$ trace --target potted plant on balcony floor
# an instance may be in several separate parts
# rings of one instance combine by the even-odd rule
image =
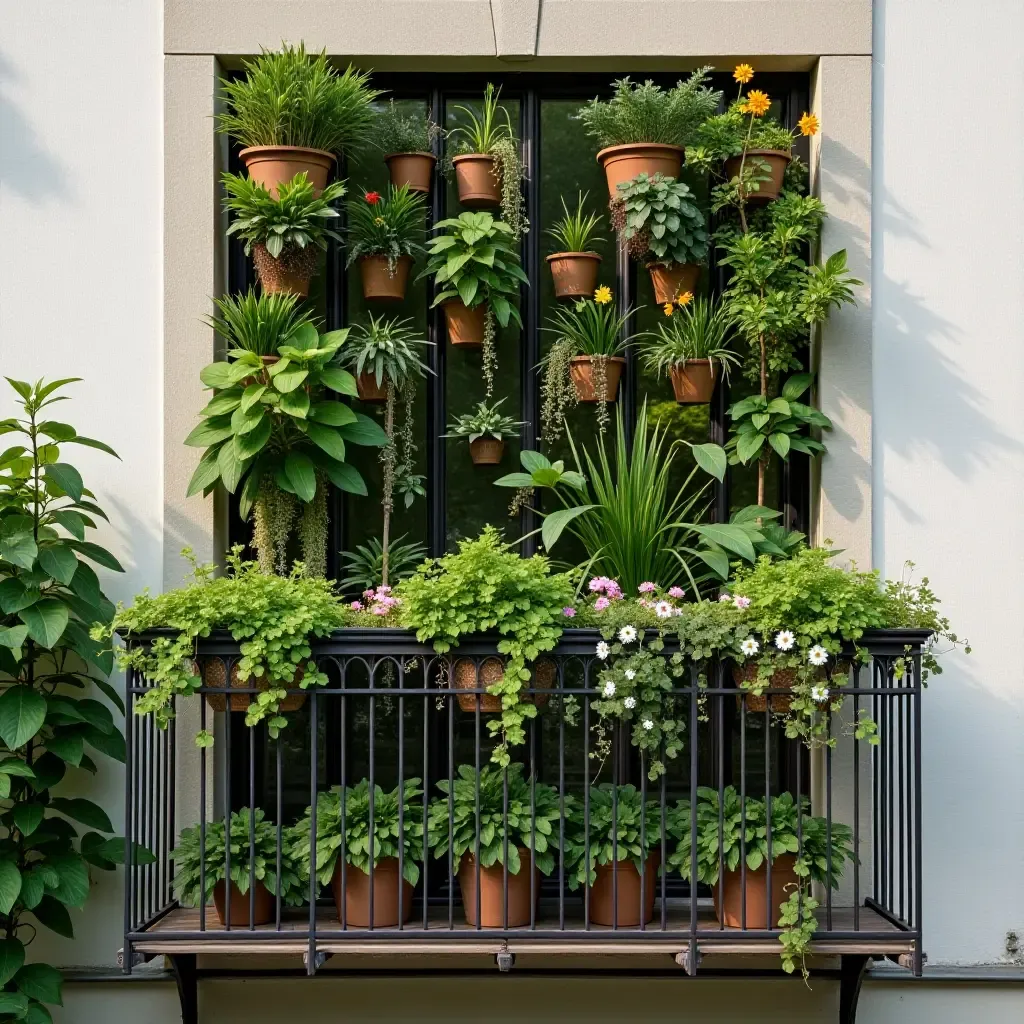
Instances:
[[[454,422],[448,425],[448,433],[442,436],[446,438],[464,439],[468,442],[473,465],[494,465],[500,463],[503,455],[505,439],[518,436],[525,421],[517,421],[499,412],[504,398],[490,405],[485,401],[481,401],[473,412],[458,416]]]
[[[550,786],[523,778],[523,765],[512,762],[504,770],[486,765],[478,774],[474,766],[460,765],[451,786],[446,778],[437,783],[443,795],[430,803],[428,841],[436,859],[450,859],[452,873],[458,876],[466,923],[471,927],[492,928],[516,928],[530,924],[532,912],[540,892],[540,874],[550,875],[554,868],[562,810],[557,792]]]
[[[416,255],[424,251],[420,242],[424,233],[425,203],[422,195],[410,191],[406,185],[397,188],[390,184],[385,195],[372,191],[364,191],[363,198],[350,204],[350,244],[346,264],[348,268],[358,260],[361,274],[364,298],[397,301],[404,299],[410,269]]]
[[[234,215],[227,234],[237,234],[243,242],[245,254],[253,257],[263,293],[285,292],[303,297],[308,295],[310,278],[315,274],[320,255],[327,249],[327,238],[341,241],[341,235],[327,226],[330,220],[340,216],[331,204],[345,194],[344,182],[335,182],[317,194],[303,171],[290,181],[280,183],[275,197],[264,186],[248,178],[226,173],[221,177],[227,195],[223,207]]]
[[[403,114],[392,99],[377,115],[373,129],[373,143],[383,154],[383,158],[389,169],[392,186],[396,189],[406,185],[410,192],[430,194],[436,157],[433,151],[437,139],[443,137],[443,130],[423,112]]]
[[[584,207],[588,193],[579,193],[576,210],[570,214],[563,196],[562,201],[564,217],[546,232],[555,240],[556,251],[546,257],[551,270],[556,298],[574,298],[593,297],[597,285],[597,279],[602,257],[591,249],[593,245],[606,240],[596,234],[601,217],[593,213],[587,214]]]
[[[240,155],[250,177],[276,197],[279,185],[304,171],[317,194],[323,189],[339,154],[353,155],[370,139],[373,122],[373,101],[381,93],[368,87],[369,74],[350,67],[340,74],[327,62],[326,52],[308,56],[302,43],[297,46],[283,45],[279,52],[266,51],[253,60],[243,62],[245,77],[222,80],[227,109],[216,116],[218,131],[226,133],[243,146]]]

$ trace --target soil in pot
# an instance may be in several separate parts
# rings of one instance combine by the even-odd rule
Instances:
[[[373,868],[373,928],[383,928],[397,926],[399,922],[399,862],[397,858],[384,858]],[[351,864],[347,864],[345,870],[345,924],[350,927],[370,927],[370,910],[369,903],[371,887],[369,875]],[[408,922],[412,913],[413,887],[404,877],[401,881],[402,921]],[[342,874],[340,860],[332,877],[332,889],[339,920],[342,920]]]
[[[504,441],[499,439],[482,437],[470,442],[469,447],[472,461],[474,465],[495,465],[500,463],[504,450]]]
[[[388,154],[383,158],[389,169],[391,184],[397,189],[407,184],[410,192],[429,193],[431,189],[433,171],[436,160],[435,155],[425,152]]]
[[[768,881],[767,863],[763,863],[757,870],[753,871],[748,868],[745,873],[745,890],[743,883],[744,875],[738,870],[725,873],[713,889],[716,914],[719,921],[729,927],[738,928],[743,927],[743,903],[745,891],[745,927],[752,930],[765,930],[779,927],[780,905],[789,898],[797,881],[794,870],[795,856],[790,854],[778,856],[771,867],[771,912],[769,916],[767,885]]]
[[[596,877],[590,891],[589,910],[591,923],[608,926],[633,927],[640,925],[641,885],[640,870],[630,861],[620,861],[615,864],[597,865],[595,869]],[[648,856],[644,869],[643,888],[643,900],[644,924],[652,920],[660,855],[653,851]]]
[[[679,295],[688,292],[696,294],[700,278],[701,268],[699,264],[650,264],[648,268],[654,291],[656,304],[675,303]]]
[[[322,150],[288,146],[259,146],[242,149],[239,155],[250,178],[264,187],[277,199],[278,195],[277,187],[280,183],[291,181],[299,172],[305,172],[317,195],[324,189],[335,162],[334,154]]]
[[[621,376],[625,367],[626,359],[619,356],[595,357],[585,355],[572,357],[569,368],[570,376],[576,388],[577,397],[580,402],[593,403],[600,401],[615,401]],[[603,396],[598,392],[599,376],[595,363],[597,358],[603,358],[604,366],[604,391]]]
[[[488,154],[471,153],[454,157],[452,161],[454,167],[460,203],[471,208],[491,207],[500,205],[501,197],[500,177],[496,175],[494,158]]]
[[[597,286],[597,281],[602,257],[594,252],[564,252],[550,255],[546,257],[551,270],[556,298],[587,298],[592,297]]]
[[[220,688],[225,686],[226,670],[224,661],[218,658],[210,658],[194,663],[205,687]],[[269,685],[264,677],[252,677],[245,681],[239,679],[239,666],[236,662],[232,667],[230,675],[230,687],[246,689],[254,687],[265,691]],[[288,695],[281,703],[280,708],[282,712],[295,711],[306,703],[306,693],[298,689],[289,689]],[[230,711],[244,711],[248,709],[252,697],[249,693],[230,695]],[[226,698],[224,694],[216,693],[206,695],[208,705],[214,712],[223,712],[226,708]],[[297,687],[303,678],[304,670],[300,667],[296,671],[292,686]]]
[[[264,293],[286,293],[304,297],[308,296],[310,279],[316,271],[319,257],[319,250],[310,245],[304,248],[286,247],[277,258],[273,257],[261,243],[253,247],[253,257],[258,277]]]
[[[392,273],[386,257],[376,255],[363,257],[359,260],[364,298],[371,299],[399,301],[404,300],[412,258],[407,255],[399,256],[394,265],[394,273]]]
[[[598,152],[597,159],[605,171],[610,198],[616,199],[618,184],[630,181],[642,172],[651,176],[659,172],[663,176],[677,178],[681,172],[684,155],[683,147],[651,143],[634,143],[608,147]]]
[[[461,690],[470,690],[489,687],[500,680],[504,673],[504,661],[497,657],[491,657],[481,662],[478,673],[475,661],[466,657],[455,661],[452,669],[455,687]],[[481,713],[499,713],[501,709],[501,697],[490,694],[463,693],[458,695],[458,703],[461,710],[474,713],[479,702]],[[545,691],[553,686],[557,672],[555,661],[543,657],[534,662],[528,688]],[[534,703],[540,708],[548,702],[548,696],[543,694],[521,695],[520,701]]]
[[[714,390],[717,375],[715,366],[711,359],[697,359],[674,365],[670,369],[670,373],[675,399],[679,404],[708,404],[711,400]]]
[[[533,889],[535,900],[540,898],[540,871],[532,866],[532,853],[526,847],[518,847],[520,866],[518,874],[508,873],[508,893],[507,922],[509,929],[530,924],[531,910],[531,872],[534,880]],[[501,928],[505,926],[504,905],[504,867],[500,862],[480,869],[480,925],[484,928]],[[461,860],[458,875],[466,921],[472,928],[477,926],[477,869],[474,856],[466,854]]]
[[[357,392],[358,398],[362,401],[370,403],[385,403],[387,398],[386,389],[386,379],[382,378],[379,386],[374,373],[363,372],[356,377]]]
[[[252,893],[254,900],[252,921],[250,923],[250,892],[242,893],[234,882],[230,882],[230,922],[232,927],[241,927],[251,925],[264,925],[276,920],[276,902],[274,894],[260,881],[255,881]],[[213,896],[217,917],[222,925],[227,925],[225,898],[225,882],[222,880],[214,885]]]
[[[482,345],[484,340],[486,308],[484,304],[468,308],[460,300],[451,300],[443,304],[446,316],[450,344],[478,347]]]
[[[763,204],[777,199],[782,186],[786,169],[791,160],[791,155],[785,151],[771,150],[749,150],[747,154],[748,158],[752,156],[760,159],[768,165],[770,179],[759,182],[759,189],[746,197],[749,204]],[[725,161],[724,168],[727,179],[731,180],[739,174],[742,157],[732,157]]]

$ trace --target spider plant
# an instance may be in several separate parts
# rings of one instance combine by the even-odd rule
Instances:
[[[607,240],[595,233],[601,220],[598,214],[586,212],[584,205],[589,193],[579,193],[575,212],[570,212],[563,196],[561,199],[564,215],[547,233],[555,240],[554,252],[568,252],[572,253],[592,251],[594,244]]]
[[[455,144],[461,152],[490,153],[495,145],[502,140],[515,138],[510,116],[506,108],[499,103],[501,88],[496,90],[493,83],[487,83],[484,94],[482,110],[479,117],[476,110],[464,105],[455,105],[453,109],[467,117],[468,124],[455,126],[449,135],[460,141]]]
[[[623,329],[632,313],[631,308],[620,314],[611,302],[599,303],[592,299],[583,299],[571,306],[558,307],[555,313],[547,319],[549,326],[542,329],[556,335],[556,344],[563,343],[572,348],[575,355],[603,356],[607,357],[621,354],[631,342],[632,338],[623,336]]]
[[[347,592],[361,592],[378,586],[382,583],[384,554],[382,539],[376,537],[350,551],[341,552],[347,574],[341,581],[342,588]],[[388,553],[389,577],[393,584],[412,575],[416,568],[427,556],[427,546],[417,542],[405,543],[406,534],[390,542]]]
[[[427,346],[433,344],[422,337],[421,333],[412,327],[412,320],[408,318],[390,318],[368,314],[368,323],[355,323],[351,328],[348,338],[340,353],[339,363],[355,375],[372,372],[379,388],[388,379],[400,390],[406,382],[433,372],[417,355],[415,346]]]
[[[673,367],[680,366],[688,360],[709,360],[720,364],[723,377],[728,380],[731,367],[739,365],[740,359],[729,349],[729,340],[734,326],[732,317],[724,305],[715,303],[703,297],[698,297],[687,304],[678,307],[658,325],[657,331],[641,334],[638,348],[648,371],[659,376],[667,376]]]
[[[519,436],[519,427],[524,426],[524,421],[516,421],[511,417],[500,413],[500,407],[506,399],[502,399],[490,405],[485,401],[479,402],[474,411],[456,417],[455,421],[448,425],[449,433],[440,436],[447,438],[466,438],[470,443],[482,437],[489,437],[499,440]]]
[[[359,257],[380,256],[387,258],[389,273],[394,274],[399,258],[404,255],[414,258],[425,250],[419,240],[424,236],[425,200],[421,194],[410,191],[406,184],[396,188],[390,184],[384,197],[376,192],[364,192],[363,198],[349,204],[351,241],[346,266],[350,267]]]
[[[229,349],[246,351],[259,356],[276,356],[280,347],[302,326],[314,323],[309,314],[299,308],[299,296],[285,293],[258,293],[252,288],[247,292],[238,296],[230,295],[212,300],[218,313],[205,320],[228,344]]]

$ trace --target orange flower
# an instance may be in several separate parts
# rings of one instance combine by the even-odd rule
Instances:
[[[816,115],[805,112],[798,122],[798,128],[803,136],[812,136],[817,134],[820,129],[820,121]]]
[[[748,95],[744,107],[744,113],[749,113],[757,117],[763,116],[770,109],[771,103],[770,99],[765,92],[758,90],[752,90]]]
[[[748,83],[754,77],[754,70],[751,65],[744,63],[740,63],[735,67],[733,75],[734,80],[742,84]]]
[[[665,316],[671,316],[674,311],[674,304],[671,302],[666,302],[663,307],[663,311]]]
[[[687,306],[693,299],[693,294],[689,291],[685,291],[678,296],[676,300],[677,304],[681,307]]]

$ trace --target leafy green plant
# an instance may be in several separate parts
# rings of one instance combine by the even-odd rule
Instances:
[[[398,261],[403,255],[413,258],[424,251],[420,240],[423,236],[426,205],[423,195],[409,190],[408,185],[397,187],[389,184],[385,195],[372,191],[365,191],[361,200],[350,203],[350,242],[346,266],[350,266],[358,259],[373,256],[386,258],[390,275],[395,276]]]
[[[728,158],[742,155],[745,151],[761,149],[791,153],[794,135],[774,118],[767,116],[757,117],[749,113],[743,100],[739,99],[732,103],[726,112],[709,117],[696,132],[695,144],[687,150],[687,163],[703,170],[710,170]]]
[[[424,564],[398,587],[406,627],[414,629],[420,642],[430,640],[438,653],[445,654],[464,637],[494,630],[501,636],[496,649],[506,657],[503,677],[487,691],[502,698],[501,720],[487,722],[491,735],[502,734],[491,759],[501,765],[509,765],[508,748],[525,742],[524,719],[536,717],[536,705],[518,700],[523,681],[531,677],[527,666],[539,653],[553,649],[562,633],[563,609],[571,599],[572,586],[568,576],[551,574],[549,560],[540,554],[524,559],[502,541],[494,527],[487,526],[478,539],[460,541],[459,550]]]
[[[448,425],[449,434],[441,435],[446,438],[464,438],[471,443],[482,437],[489,437],[499,440],[519,436],[519,428],[524,425],[524,421],[516,421],[500,412],[500,407],[506,399],[502,399],[489,406],[484,400],[477,404],[475,411],[458,416],[454,422]]]
[[[645,172],[630,181],[619,184],[611,206],[613,223],[623,244],[634,258],[648,265],[700,264],[706,261],[709,243],[705,213],[699,208],[691,191],[685,183],[659,173],[650,178]]]
[[[361,592],[378,587],[383,581],[383,544],[381,538],[372,538],[365,544],[356,546],[355,550],[342,552],[346,574],[341,581],[341,586],[348,592]],[[405,534],[390,541],[388,554],[389,578],[395,583],[411,575],[419,564],[427,557],[427,546],[417,542],[404,543]]]
[[[396,107],[393,99],[377,113],[373,127],[373,144],[385,155],[422,152],[431,153],[435,139],[443,136],[444,132],[425,112],[404,114]]]
[[[718,364],[723,377],[728,381],[730,368],[738,364],[739,360],[730,347],[732,324],[729,309],[701,296],[684,305],[674,308],[672,313],[659,323],[657,330],[642,335],[638,349],[649,373],[667,377],[672,368],[685,365],[686,361],[706,359]]]
[[[296,146],[352,155],[371,138],[374,118],[372,104],[381,93],[369,87],[370,74],[350,67],[340,74],[328,63],[325,50],[315,56],[306,54],[304,43],[294,47],[285,43],[278,52],[264,50],[258,58],[243,62],[245,78],[221,80],[227,109],[216,116],[218,131],[229,134],[243,146]]]
[[[242,350],[258,356],[274,356],[280,345],[288,343],[291,337],[299,328],[312,323],[310,315],[301,307],[299,297],[289,293],[262,293],[250,288],[247,292],[212,299],[217,313],[206,321],[226,342],[229,350]]]
[[[575,211],[570,212],[563,196],[561,200],[564,216],[546,231],[554,240],[553,252],[569,252],[576,253],[592,251],[594,244],[606,241],[596,233],[601,221],[600,215],[586,212],[585,205],[589,193],[579,192]]]
[[[665,91],[649,80],[641,84],[633,84],[628,77],[614,82],[614,94],[610,100],[593,99],[580,109],[578,116],[587,134],[597,139],[601,147],[633,143],[659,143],[686,147],[690,144],[701,124],[717,111],[722,94],[705,85],[712,67],[708,66],[694,71],[685,82],[681,81],[672,89]]]
[[[343,854],[346,863],[369,875],[371,855],[369,781],[364,779],[352,787],[335,787],[318,795],[316,814],[316,877],[322,885],[330,884]],[[386,792],[378,785],[373,786],[373,816],[372,859],[374,867],[387,858],[398,858],[402,848],[403,876],[414,887],[418,882],[423,852],[424,823],[421,781],[418,777],[404,780],[401,796],[398,787]],[[311,819],[308,807],[305,816],[295,825],[292,855],[308,880],[310,870],[310,844]],[[400,807],[402,814],[401,829],[399,819]],[[341,810],[344,799],[344,818]]]
[[[524,765],[510,762],[504,769],[485,766],[478,773],[473,766],[459,765],[452,786],[446,778],[437,783],[443,796],[432,801],[429,808],[428,843],[437,859],[451,856],[453,872],[458,872],[463,856],[476,857],[479,842],[479,864],[485,868],[504,863],[506,843],[508,874],[517,875],[521,869],[520,846],[533,851],[533,863],[544,875],[550,875],[555,867],[555,853],[559,846],[559,824],[562,814],[558,793],[551,786],[523,779]],[[505,786],[507,778],[507,817],[505,811]],[[449,844],[449,823],[451,819],[451,840]]]
[[[432,371],[417,353],[417,348],[431,345],[409,318],[388,318],[368,313],[366,322],[358,322],[352,325],[345,341],[338,352],[337,363],[354,375],[372,374],[379,388],[388,380],[400,391],[408,381],[414,382]]]
[[[126,841],[116,836],[107,811],[89,799],[53,795],[71,765],[97,774],[96,753],[125,762],[125,741],[108,703],[83,694],[97,689],[123,715],[123,700],[105,678],[112,668],[111,653],[89,637],[89,625],[112,618],[113,606],[104,595],[92,564],[117,572],[122,568],[111,553],[87,537],[105,515],[73,465],[63,459],[68,446],[76,444],[117,456],[106,444],[79,434],[72,425],[49,418],[53,406],[67,397],[57,393],[78,378],[32,383],[7,378],[23,413],[0,420],[0,431],[10,442],[0,455],[0,851],[0,909],[4,933],[0,941],[0,1011],[6,1020],[49,1021],[44,1004],[61,1004],[62,973],[48,963],[25,964],[26,950],[44,928],[71,939],[74,930],[68,907],[82,908],[90,893],[89,866],[111,871],[125,861]],[[136,845],[131,853],[134,864],[153,863],[152,855]]]
[[[262,809],[243,808],[230,814],[230,881],[243,895],[248,893],[251,879],[263,884],[273,895],[279,895],[283,906],[300,906],[305,902],[307,890],[303,883],[301,861],[292,852],[291,847],[296,837],[294,828],[282,828],[267,819]],[[219,883],[223,885],[228,861],[225,839],[225,822],[221,819],[208,822],[202,832],[199,825],[182,829],[177,847],[170,854],[175,866],[174,889],[183,905],[193,907],[209,904]],[[280,876],[277,870],[277,853],[279,838],[281,846]],[[231,922],[236,926],[244,924],[244,920]],[[308,827],[305,842],[308,854]]]

